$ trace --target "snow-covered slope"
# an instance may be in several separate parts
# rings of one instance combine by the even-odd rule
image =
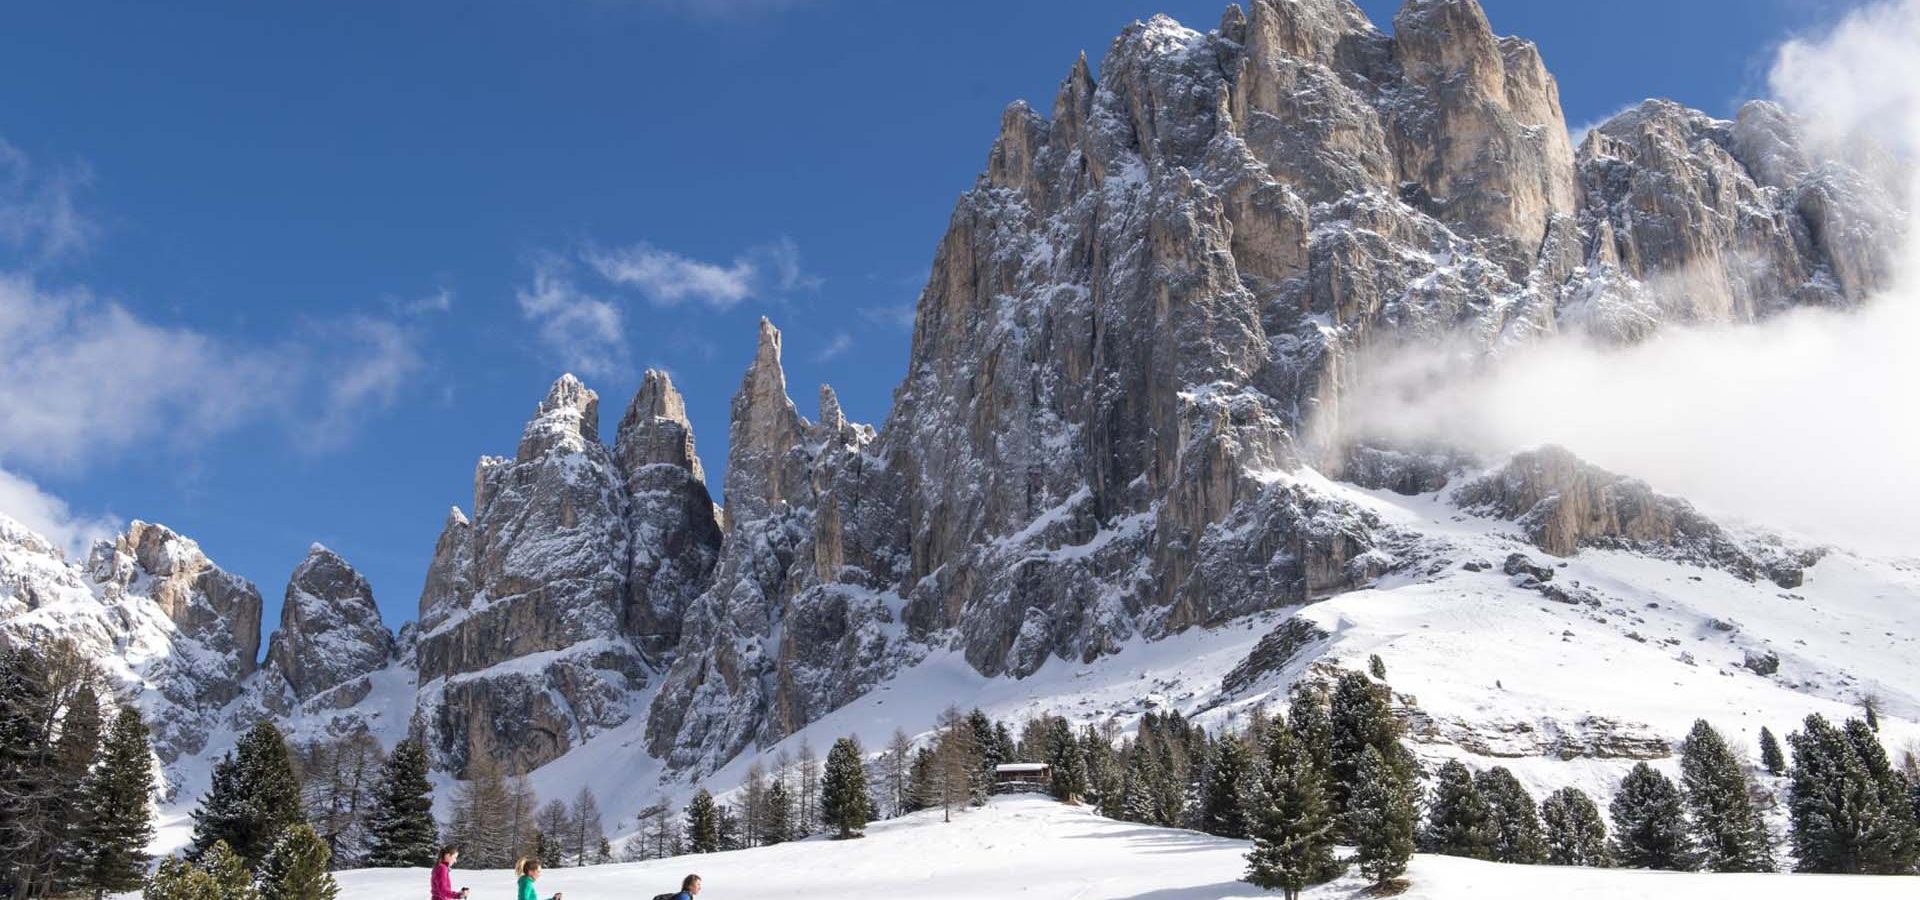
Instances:
[[[711,898],[846,898],[850,900],[976,900],[988,897],[1020,897],[1035,900],[1261,900],[1277,896],[1241,882],[1246,842],[1105,819],[1089,811],[1036,798],[998,798],[986,807],[961,813],[945,824],[937,810],[873,825],[865,838],[849,841],[814,840],[766,848],[631,864],[548,870],[537,884],[543,897],[559,892],[568,900],[624,900],[674,890],[687,872],[699,873]],[[1502,865],[1444,857],[1416,856],[1408,872],[1413,887],[1401,897],[1441,900],[1481,900],[1559,898],[1684,897],[1694,900],[1796,900],[1806,897],[1890,898],[1911,896],[1910,879],[1798,875],[1709,875]],[[339,873],[342,895],[360,900],[413,900],[427,884],[427,870],[363,870]],[[507,871],[456,872],[455,882],[482,898],[511,896],[515,882]],[[1350,877],[1306,892],[1311,900],[1355,897],[1363,888]]]

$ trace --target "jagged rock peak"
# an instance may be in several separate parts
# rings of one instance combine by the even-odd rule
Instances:
[[[568,373],[556,380],[525,428],[517,455],[520,460],[531,459],[553,451],[577,452],[598,441],[598,396],[573,375]]]
[[[729,455],[724,495],[729,523],[758,518],[783,507],[791,490],[799,485],[790,483],[784,457],[798,444],[806,425],[788,395],[781,360],[781,333],[765,316],[760,320],[756,353],[732,402]]]
[[[138,584],[181,630],[205,642],[218,652],[232,653],[238,676],[245,677],[257,668],[262,605],[260,594],[252,583],[217,566],[194,541],[162,525],[135,520],[115,540],[95,543],[86,566],[89,576],[111,595],[123,595]]]
[[[822,383],[819,390],[819,424],[830,431],[837,432],[848,424],[835,392],[831,386]]]
[[[392,657],[394,638],[382,622],[370,584],[349,562],[317,542],[294,570],[286,590],[279,628],[273,633],[267,657],[268,665],[281,674],[296,698],[303,701],[379,669]]]
[[[616,438],[615,456],[628,474],[650,465],[674,465],[689,470],[695,478],[704,482],[704,472],[696,452],[694,436],[684,399],[666,372],[649,368],[619,426]]]

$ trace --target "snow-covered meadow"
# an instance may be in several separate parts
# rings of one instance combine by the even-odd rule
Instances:
[[[1007,797],[943,823],[938,810],[873,824],[865,838],[847,841],[817,839],[773,847],[639,863],[549,870],[538,884],[543,898],[558,892],[567,900],[630,900],[672,890],[689,871],[705,880],[704,900],[804,898],[963,900],[991,897],[1022,897],[1034,900],[1229,900],[1278,897],[1240,881],[1247,842],[1106,819],[1084,809],[1036,797]],[[1495,900],[1499,898],[1688,898],[1692,900],[1801,900],[1814,897],[1911,898],[1920,890],[1920,879],[1797,875],[1721,875],[1503,865],[1420,854],[1410,867],[1409,900]],[[354,900],[414,900],[426,891],[427,870],[361,870],[339,874],[342,896]],[[455,884],[472,888],[474,900],[513,897],[514,881],[507,871],[456,871]],[[1363,896],[1367,887],[1351,876],[1307,892],[1312,900]]]

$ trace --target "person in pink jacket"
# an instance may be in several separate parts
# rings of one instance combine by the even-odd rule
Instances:
[[[457,891],[453,888],[450,869],[459,857],[459,848],[454,846],[447,846],[442,849],[432,873],[430,900],[464,900],[468,895],[468,889],[463,887]]]

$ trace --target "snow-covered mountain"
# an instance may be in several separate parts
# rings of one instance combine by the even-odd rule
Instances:
[[[1446,448],[1394,446],[1345,426],[1370,361],[1394,348],[1457,341],[1486,356],[1570,330],[1630,343],[1671,324],[1750,323],[1799,306],[1847,307],[1887,284],[1903,219],[1887,168],[1817,159],[1779,106],[1749,103],[1732,122],[1651,100],[1571,140],[1553,82],[1533,44],[1494,33],[1474,0],[1409,0],[1384,33],[1347,0],[1258,0],[1202,33],[1161,16],[1125,29],[1095,72],[1084,57],[1072,65],[1047,116],[1019,102],[1005,111],[983,175],[957,204],[918,306],[907,373],[881,427],[849,423],[826,386],[811,420],[789,398],[777,328],[762,320],[754,359],[734,396],[722,509],[706,482],[680,391],[651,371],[607,443],[594,391],[567,375],[538,404],[513,456],[480,459],[470,511],[450,512],[428,569],[417,625],[389,634],[362,578],[321,547],[294,573],[281,626],[258,673],[260,595],[173,533],[142,523],[77,566],[16,525],[0,530],[0,636],[72,636],[161,722],[159,747],[170,764],[221,748],[221,733],[269,715],[307,735],[368,728],[390,739],[416,726],[444,771],[458,777],[478,755],[532,774],[543,797],[591,784],[616,818],[702,777],[725,787],[752,753],[798,737],[923,731],[949,702],[1104,719],[1166,705],[1224,723],[1304,677],[1381,654],[1424,754],[1498,757],[1535,784],[1609,790],[1625,759],[1662,759],[1698,715],[1741,737],[1879,695],[1890,738],[1919,735],[1920,564],[1874,560],[1738,527],[1551,447],[1485,461]]]

